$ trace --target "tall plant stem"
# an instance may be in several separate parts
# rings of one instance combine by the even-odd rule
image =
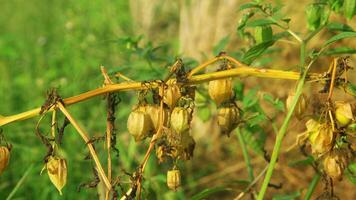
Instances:
[[[279,154],[282,142],[288,127],[291,118],[299,98],[301,96],[304,85],[308,70],[312,62],[310,63],[308,67],[304,68],[305,56],[305,50],[306,46],[303,42],[300,49],[300,56],[301,68],[303,72],[303,73],[298,83],[294,98],[293,99],[290,109],[288,112],[286,117],[278,133],[276,138],[276,142],[274,146],[271,158],[268,169],[266,173],[266,175],[261,187],[260,191],[258,195],[257,200],[263,200],[265,194],[269,183],[273,173]]]
[[[248,151],[246,145],[245,139],[241,132],[240,128],[238,128],[237,127],[236,132],[242,151],[243,155],[247,168],[247,169],[249,176],[249,180],[251,183],[254,179],[253,166],[252,168],[250,157],[248,153]]]

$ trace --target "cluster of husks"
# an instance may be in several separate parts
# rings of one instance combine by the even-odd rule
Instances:
[[[67,175],[67,163],[65,159],[55,156],[51,156],[46,164],[46,168],[48,173],[48,175],[51,181],[58,190],[60,194],[61,195],[62,195],[62,191],[61,193],[62,188],[66,185]]]
[[[10,158],[10,152],[9,148],[4,146],[0,146],[0,175],[1,175],[7,166]]]
[[[310,145],[311,145],[312,153],[323,160],[323,168],[325,173],[334,180],[340,180],[347,165],[350,158],[346,145],[343,146],[337,145],[338,141],[342,136],[350,143],[355,141],[348,139],[355,137],[354,133],[348,133],[350,129],[349,126],[353,126],[354,118],[352,111],[351,105],[349,103],[339,102],[335,102],[335,109],[332,113],[333,118],[337,120],[330,122],[329,118],[325,119],[325,122],[319,122],[313,119],[308,120],[306,124],[308,137]],[[353,144],[349,144],[351,151],[355,151],[352,148]],[[330,113],[329,110],[327,116],[330,117]]]
[[[161,121],[161,117],[163,120],[163,125],[167,124],[168,113],[167,109],[163,109],[163,119],[161,115],[160,107],[158,105],[154,105],[148,104],[150,105],[140,105],[134,108],[132,112],[130,114],[128,118],[127,125],[129,133],[135,138],[135,141],[141,141],[150,136],[155,132],[158,131]]]
[[[218,107],[218,124],[222,133],[229,136],[231,132],[235,129],[240,121],[240,115],[239,110],[234,101],[234,94],[232,86],[232,79],[228,78],[230,79],[225,79],[210,81],[208,91],[210,98],[215,102]]]
[[[169,80],[166,84],[166,88],[160,88],[158,92],[160,98],[164,104],[162,108],[156,104],[147,104],[145,103],[134,107],[128,118],[127,124],[129,133],[134,137],[137,142],[154,135],[155,133],[160,132],[157,139],[156,155],[160,163],[168,159],[177,160],[189,160],[193,155],[193,151],[195,146],[195,142],[193,138],[190,134],[190,125],[192,118],[193,106],[188,102],[194,102],[194,89],[187,86],[184,88],[175,80]],[[170,189],[175,190],[180,186],[180,172],[175,167],[174,170],[168,171],[167,176],[167,184]]]

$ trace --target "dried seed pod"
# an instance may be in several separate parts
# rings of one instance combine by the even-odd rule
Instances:
[[[306,95],[302,94],[301,94],[299,98],[294,111],[294,115],[299,119],[301,119],[303,115],[307,108],[307,104],[308,104]],[[289,111],[291,107],[292,102],[295,96],[295,93],[290,93],[287,98],[286,103],[286,107],[288,112]]]
[[[149,115],[148,116],[145,112],[138,109],[137,109],[133,111],[132,111],[129,116],[128,118],[127,125],[129,133],[135,138],[135,141],[139,141],[145,139],[149,134],[152,129],[152,123],[151,123]]]
[[[167,173],[167,186],[174,191],[176,191],[179,186],[180,186],[181,182],[181,178],[180,171],[176,169],[172,169],[174,170],[169,170]]]
[[[156,105],[149,105],[147,106],[146,107],[146,114],[148,114],[150,118],[152,124],[155,131],[158,131],[158,129],[160,125],[160,117],[161,113],[160,110],[160,106]],[[168,121],[169,113],[167,109],[163,109],[163,121],[164,119],[163,125],[166,126]]]
[[[335,116],[337,120],[340,125],[340,126],[344,127],[348,125],[353,119],[353,115],[352,111],[351,104],[342,102],[337,102],[335,103],[336,105]]]
[[[325,123],[326,124],[321,124],[316,131],[310,131],[309,134],[309,139],[312,149],[312,153],[317,155],[321,155],[327,152],[332,148],[334,136],[331,126]]]
[[[347,157],[345,153],[346,152],[333,151],[335,152],[332,152],[326,156],[323,162],[323,165],[325,173],[334,180],[341,180],[344,171],[347,166]]]
[[[172,112],[171,114],[170,123],[171,127],[179,134],[184,132],[189,129],[189,121],[190,116],[188,110],[182,107],[175,107]]]
[[[7,166],[10,158],[10,152],[8,148],[4,146],[1,146],[0,149],[0,175],[1,175]]]
[[[218,105],[229,100],[233,97],[232,83],[232,79],[228,78],[230,79],[223,79],[211,81],[209,83],[208,91],[209,95],[214,102]]]
[[[163,98],[164,103],[168,105],[171,109],[175,107],[176,105],[176,104],[181,96],[181,93],[180,88],[177,84],[176,80],[170,79],[172,80],[167,81],[167,83],[168,87],[164,90],[164,95],[163,92],[160,87],[159,94],[159,95],[164,97]]]
[[[218,113],[218,124],[222,133],[225,134],[227,134],[229,136],[232,130],[234,130],[237,126],[239,122],[239,116],[240,116],[238,108],[234,105],[229,105],[231,106],[219,108]]]
[[[60,194],[61,195],[62,195],[62,191],[61,193],[62,188],[66,185],[67,175],[67,164],[65,159],[57,157],[51,156],[46,164],[46,170],[47,168],[48,175],[51,181],[58,190]]]

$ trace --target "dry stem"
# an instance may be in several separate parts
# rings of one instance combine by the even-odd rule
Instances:
[[[280,70],[266,69],[247,67],[238,67],[240,68],[231,69],[217,72],[209,73],[193,76],[188,80],[187,85],[194,85],[213,80],[222,79],[230,77],[245,76],[251,76],[267,78],[271,78],[293,80],[298,80],[300,75],[298,72],[284,71]],[[109,93],[110,92],[122,91],[147,89],[147,84],[144,85],[140,82],[125,82],[127,83],[112,84],[104,86],[100,88],[89,91],[75,96],[64,99],[65,106],[81,102],[93,97]],[[0,127],[13,122],[28,119],[39,115],[41,108],[37,108],[18,114],[10,116],[0,118]],[[150,81],[150,88],[157,88],[159,85],[159,81]],[[310,80],[319,79],[319,74],[309,74]],[[52,111],[53,109],[48,110]]]
[[[78,132],[88,147],[90,153],[94,161],[99,174],[101,177],[106,187],[106,188],[110,190],[112,188],[110,182],[105,174],[95,150],[93,146],[89,141],[89,137],[88,135],[80,126],[74,119],[72,116],[62,104],[63,103],[58,102],[57,104],[58,108],[62,111],[62,113],[66,116],[73,126]]]

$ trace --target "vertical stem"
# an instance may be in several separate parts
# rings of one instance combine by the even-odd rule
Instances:
[[[108,93],[107,96],[107,113],[106,132],[106,139],[107,157],[107,175],[109,180],[111,181],[112,179],[112,169],[111,152],[111,138],[113,127],[112,121],[110,119],[112,114],[110,110],[110,102],[113,100],[112,97],[111,93]],[[107,188],[106,192],[106,196],[105,199],[108,200],[109,200],[111,188]]]
[[[306,194],[304,198],[304,200],[310,200],[311,197],[319,181],[321,176],[320,175],[319,173],[316,173],[313,178],[309,186]]]
[[[301,96],[305,80],[308,70],[309,69],[304,67],[305,57],[305,47],[306,47],[305,43],[301,43],[300,56],[300,61],[302,72],[303,72],[301,77],[298,83],[294,99],[293,99],[291,107],[287,114],[287,115],[277,135],[275,144],[273,150],[270,163],[264,180],[261,187],[260,191],[258,195],[257,200],[263,200],[265,194],[270,180],[272,176],[274,168],[276,164],[279,154],[281,145],[289,124],[289,122],[292,116],[297,103],[300,96]]]
[[[237,128],[237,132],[236,130],[237,135],[242,151],[245,162],[246,163],[247,169],[249,176],[249,180],[251,183],[254,179],[253,168],[250,159],[250,157],[247,150],[246,143],[244,137],[241,133],[240,128]]]
[[[106,175],[100,162],[95,150],[93,146],[89,141],[89,139],[88,135],[80,126],[74,119],[64,106],[59,102],[57,103],[58,107],[62,112],[68,119],[76,130],[77,130],[80,135],[86,144],[93,159],[95,163],[99,174],[103,180],[104,183],[107,188],[111,188],[111,184]]]

